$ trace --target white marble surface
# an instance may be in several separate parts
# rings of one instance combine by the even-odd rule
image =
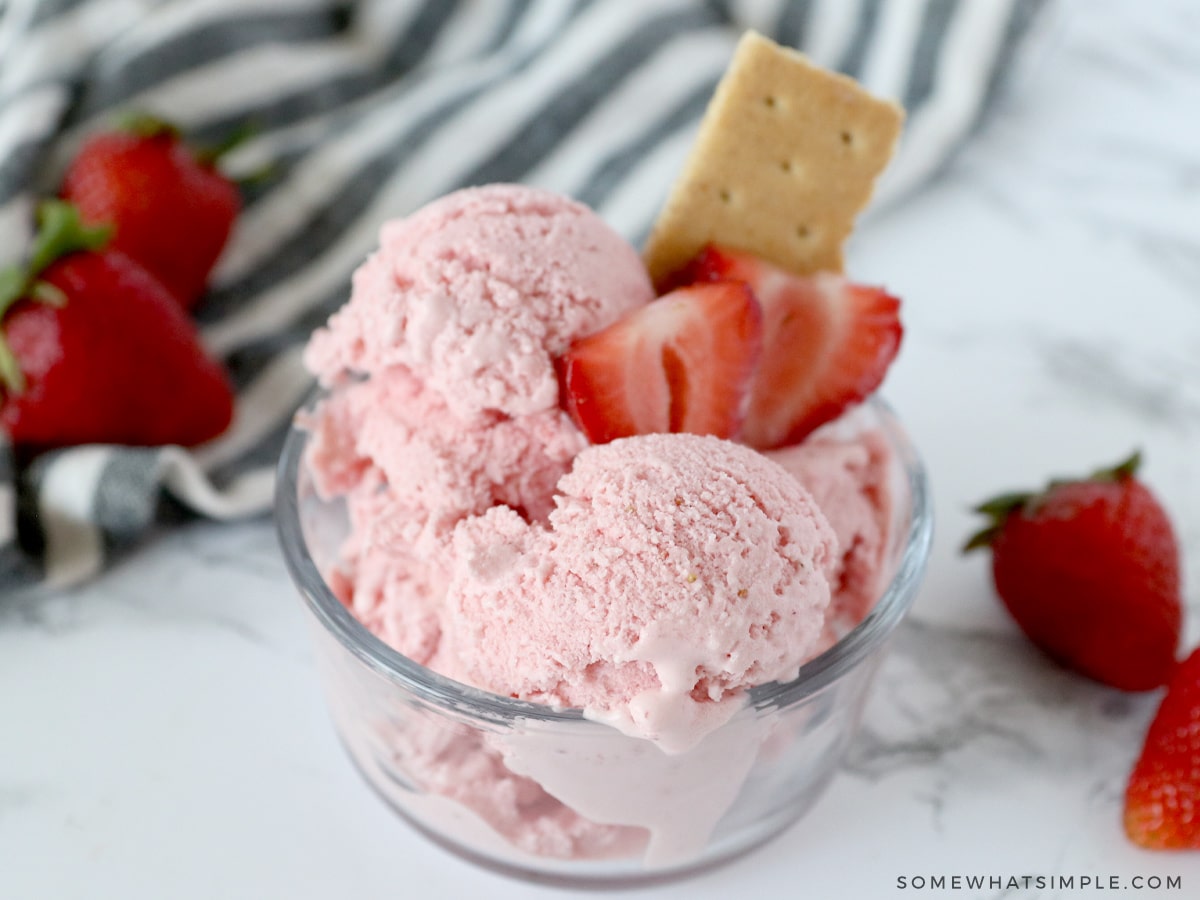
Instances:
[[[809,817],[758,853],[698,880],[624,896],[685,897],[1086,896],[1093,890],[899,891],[897,878],[924,874],[1181,876],[1184,888],[1153,896],[1200,897],[1200,855],[1157,855],[1136,850],[1123,839],[1119,823],[1122,790],[1158,695],[1127,696],[1095,686],[1049,666],[1021,640],[992,597],[983,558],[961,559],[955,549],[971,526],[966,506],[989,492],[1112,461],[1136,445],[1147,451],[1146,477],[1167,501],[1186,549],[1192,644],[1200,635],[1200,123],[1200,12],[1191,1],[1109,2],[1071,5],[1023,68],[998,117],[923,196],[869,223],[853,245],[852,269],[864,278],[884,281],[907,299],[908,340],[885,391],[905,418],[932,471],[939,531],[927,582],[882,674],[850,763]],[[327,721],[298,605],[265,520],[234,527],[197,525],[162,537],[95,583],[67,594],[0,601],[0,897],[18,900],[393,897],[519,897],[556,894],[470,868],[420,839],[378,802],[347,764]]]

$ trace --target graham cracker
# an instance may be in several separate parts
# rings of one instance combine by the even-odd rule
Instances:
[[[648,240],[642,255],[655,282],[678,269],[709,242],[747,251],[798,274],[843,269],[843,245],[856,217],[872,195],[875,179],[892,156],[905,113],[897,104],[874,97],[848,77],[819,68],[798,52],[779,45],[752,31],[745,32],[702,120],[697,139]]]

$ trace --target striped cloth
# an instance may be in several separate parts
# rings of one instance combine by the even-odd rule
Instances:
[[[194,453],[177,448],[77,447],[18,463],[0,445],[0,594],[31,581],[59,587],[89,577],[157,522],[196,513],[221,520],[261,514],[271,507],[274,463],[291,414],[311,384],[298,363],[301,343],[347,296],[350,273],[372,247],[380,224],[458,186],[516,180],[567,193],[586,202],[635,243],[646,235],[742,28],[755,28],[905,104],[910,116],[901,148],[877,194],[877,206],[891,202],[930,176],[981,119],[1043,0],[306,0],[0,0],[0,263],[11,261],[28,244],[34,196],[51,193],[81,138],[119,109],[143,108],[173,119],[198,141],[215,141],[248,119],[261,126],[258,136],[226,161],[233,176],[271,167],[270,179],[254,186],[198,317],[207,346],[227,362],[239,392],[236,419],[229,433]]]

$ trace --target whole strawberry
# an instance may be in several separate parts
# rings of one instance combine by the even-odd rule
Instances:
[[[1126,833],[1135,844],[1152,849],[1200,849],[1200,652],[1198,648],[1181,664],[1171,680],[1166,694],[1149,728],[1142,752],[1131,774],[1126,790],[1124,820]]]
[[[145,115],[130,118],[121,129],[97,134],[85,143],[65,173],[61,196],[77,205],[85,225],[108,224],[114,228],[111,247],[131,257],[159,280],[186,309],[193,307],[205,290],[208,277],[226,243],[241,205],[237,187],[214,167],[216,158],[224,148],[206,153],[190,149],[173,126]]]
[[[232,414],[232,391],[222,367],[203,352],[193,322],[154,277],[121,252],[105,249],[106,229],[83,227],[73,206],[58,201],[45,204],[40,211],[41,228],[27,266],[0,270],[0,427],[15,445],[37,449],[88,443],[193,445],[215,437],[228,427]]]
[[[967,543],[965,551],[989,545],[993,552],[993,574],[997,592],[1019,626],[1034,643],[1059,662],[1105,684],[1128,691],[1148,690],[1166,682],[1174,671],[1182,623],[1180,553],[1169,519],[1153,494],[1135,476],[1141,457],[1136,453],[1125,462],[1084,479],[1052,482],[1044,492],[1007,494],[982,504],[975,510],[989,518],[990,524]]]

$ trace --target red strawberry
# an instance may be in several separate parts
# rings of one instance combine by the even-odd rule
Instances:
[[[740,283],[722,283],[681,288],[631,313],[603,331],[576,341],[559,362],[565,408],[593,443],[604,443],[624,436],[661,432],[686,432],[730,437],[736,434],[742,417],[749,383],[760,349],[760,311],[750,291]]]
[[[209,275],[226,242],[241,205],[237,187],[214,167],[215,153],[204,154],[190,149],[171,125],[143,116],[131,120],[128,129],[101,133],[86,142],[66,172],[61,195],[77,205],[86,224],[110,224],[115,228],[111,247],[128,255],[161,281],[185,308],[191,309],[203,293]]]
[[[1130,776],[1125,795],[1124,827],[1133,843],[1151,849],[1200,849],[1200,648],[1182,662],[1171,680],[1166,694],[1149,728],[1141,754]]]
[[[1134,477],[1141,458],[1136,453],[1128,461],[1081,480],[1053,481],[1042,494],[1019,493],[1002,495],[977,507],[992,523],[966,543],[965,551],[990,545],[993,552],[993,576],[999,596],[1025,634],[1049,656],[1095,680],[1123,690],[1144,691],[1165,683],[1175,668],[1182,623],[1180,554],[1168,516],[1150,490]]]
[[[41,231],[27,270],[9,269],[0,274],[0,425],[15,444],[38,448],[90,443],[195,445],[219,434],[230,424],[233,395],[223,369],[203,352],[191,321],[155,278],[119,251],[99,250],[105,239],[102,229],[84,229],[73,207],[56,201],[43,206]]]
[[[763,354],[754,380],[741,438],[746,444],[763,449],[797,443],[819,426],[834,419],[878,388],[898,351],[903,331],[898,315],[900,301],[878,288],[857,285],[832,272],[805,277],[792,274],[748,254],[710,246],[671,280],[674,284],[734,279],[748,284],[761,305],[763,318]]]

